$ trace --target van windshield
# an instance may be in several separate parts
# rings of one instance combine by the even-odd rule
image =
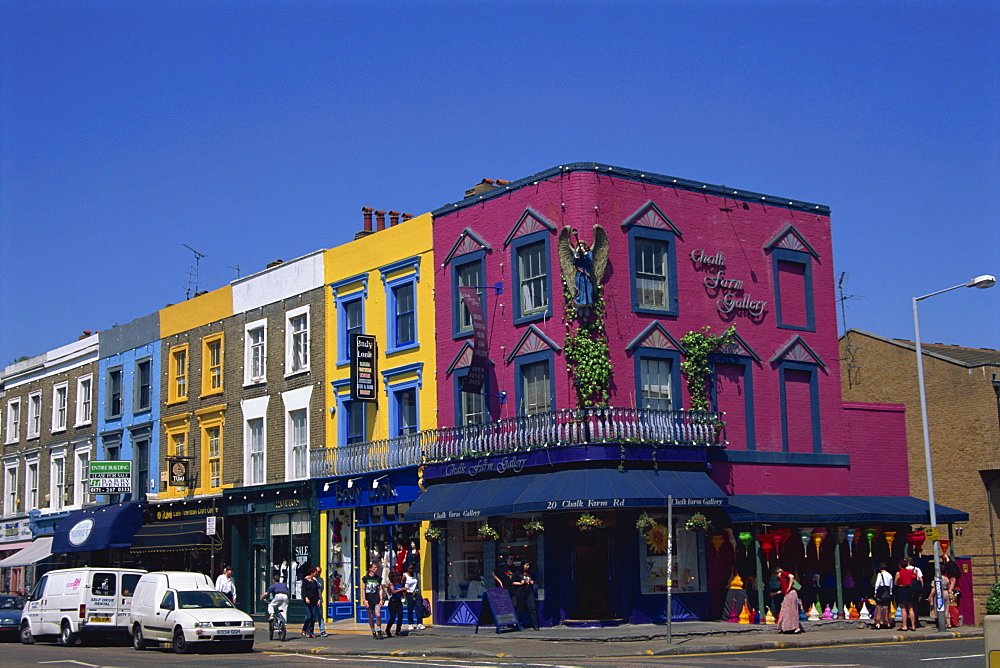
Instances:
[[[215,608],[233,608],[234,606],[226,596],[216,591],[206,590],[198,591],[178,591],[178,601],[180,609]]]

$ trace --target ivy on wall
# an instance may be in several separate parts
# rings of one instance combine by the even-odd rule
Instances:
[[[705,326],[699,331],[690,331],[682,337],[681,342],[684,349],[684,359],[681,363],[681,370],[686,380],[690,397],[692,410],[708,411],[710,407],[709,400],[709,381],[711,376],[710,355],[733,343],[733,338],[736,332],[735,326],[731,326],[722,334],[714,336],[709,333],[710,326]]]
[[[572,290],[564,281],[563,286],[566,333],[564,344],[565,355],[573,380],[578,407],[604,406],[608,405],[610,384],[613,373],[606,331],[604,323],[606,308],[601,285],[595,286],[594,303],[584,308],[577,307]]]

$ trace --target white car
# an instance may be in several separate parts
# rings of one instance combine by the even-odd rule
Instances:
[[[208,577],[200,573],[176,572],[153,572],[141,577],[133,597],[130,624],[133,646],[137,650],[144,650],[152,643],[170,642],[176,653],[182,654],[199,645],[217,645],[221,643],[243,651],[252,651],[255,631],[254,623],[250,616],[236,608],[226,596],[216,591]]]

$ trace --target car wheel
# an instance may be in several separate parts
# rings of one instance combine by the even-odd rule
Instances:
[[[30,627],[27,622],[21,624],[19,632],[19,638],[21,643],[27,645],[34,644],[35,640],[33,635],[31,633]]]
[[[173,637],[173,649],[176,654],[187,654],[190,650],[190,645],[186,639],[182,630],[179,628],[175,630]]]
[[[138,651],[144,650],[149,646],[143,635],[140,624],[136,624],[133,631],[132,638],[132,644],[134,649]]]
[[[70,625],[67,621],[63,621],[58,640],[59,644],[65,647],[70,647],[76,644],[78,637],[77,633],[73,633]]]

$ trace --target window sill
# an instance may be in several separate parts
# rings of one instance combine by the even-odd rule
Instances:
[[[551,317],[551,309],[547,309],[545,310],[521,316],[514,319],[514,325],[520,325],[541,321]]]
[[[267,382],[266,379],[251,379],[243,382],[243,388],[247,388],[266,385]]]
[[[678,316],[679,314],[678,309],[660,308],[647,307],[633,306],[632,313],[647,314],[663,316]]]
[[[798,331],[812,332],[816,331],[814,326],[799,326],[780,323],[775,326],[779,329],[782,329]]]
[[[412,350],[418,349],[421,345],[417,342],[414,342],[387,349],[385,352],[386,354],[390,354]]]
[[[50,432],[52,435],[64,433],[67,431],[67,427],[59,427],[57,428],[53,428]]]
[[[170,406],[185,403],[189,400],[186,396],[185,398],[172,399],[167,401],[165,405]]]
[[[215,396],[222,395],[224,391],[223,387],[218,389],[209,391],[210,392],[204,392],[198,397],[202,399]]]
[[[307,374],[310,372],[310,368],[305,368],[294,371],[285,374],[283,378],[287,379]]]

